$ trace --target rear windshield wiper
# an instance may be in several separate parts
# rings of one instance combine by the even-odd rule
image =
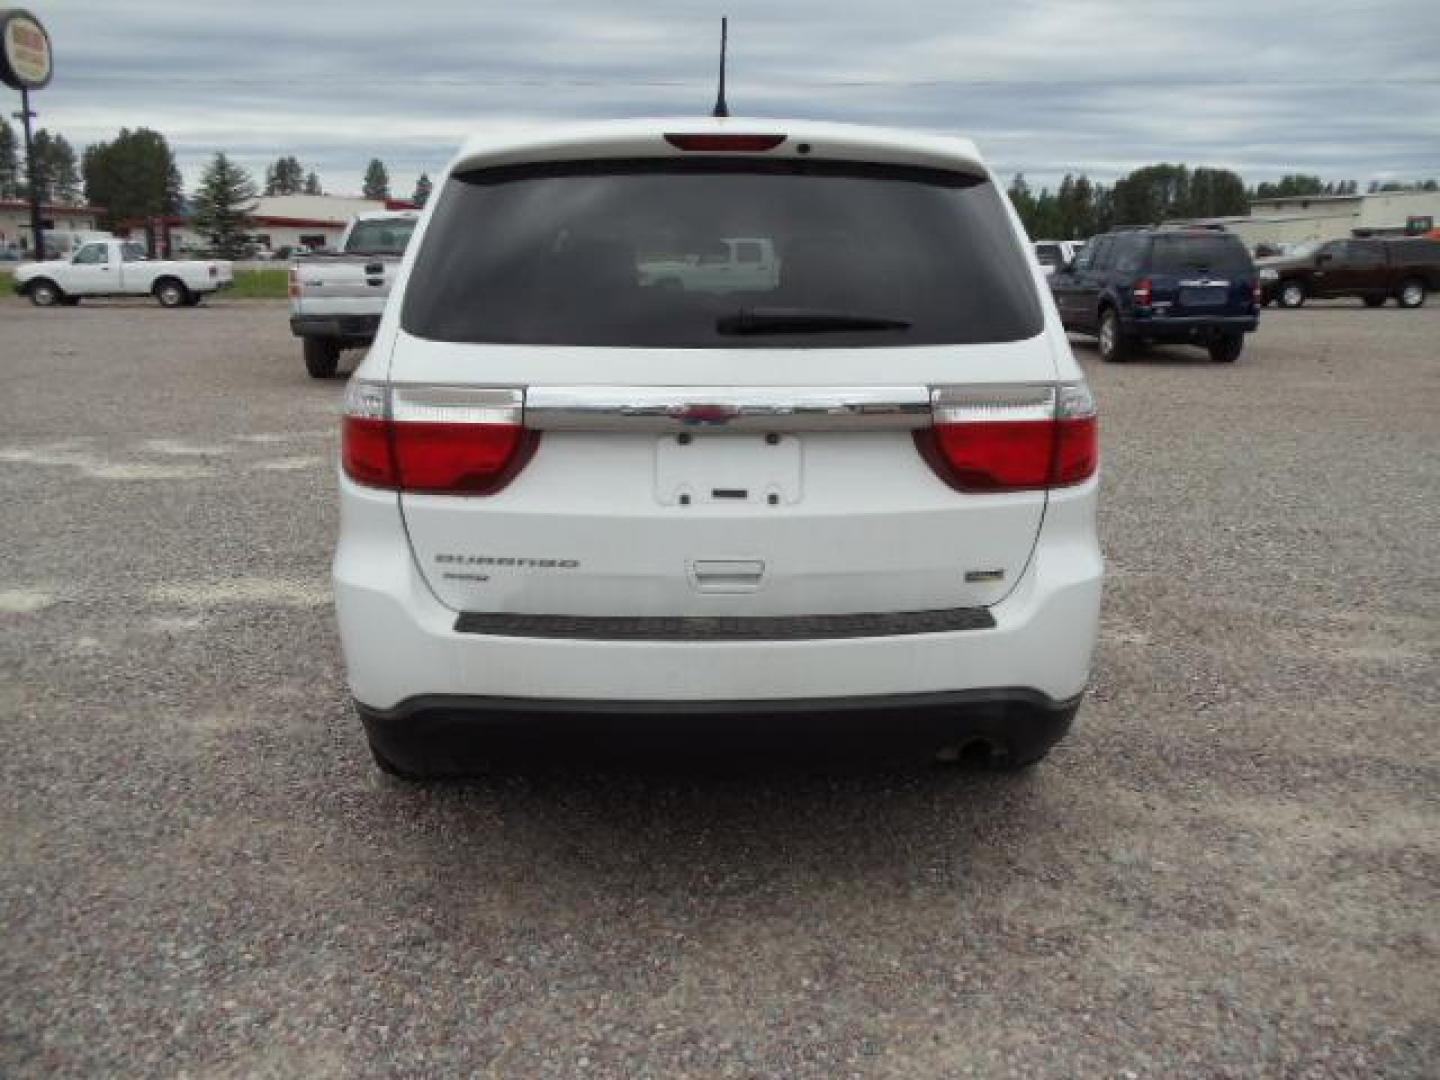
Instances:
[[[792,308],[762,308],[742,309],[733,314],[720,317],[715,324],[717,333],[724,335],[781,334],[866,330],[905,330],[912,325],[907,320],[871,314],[820,309]]]

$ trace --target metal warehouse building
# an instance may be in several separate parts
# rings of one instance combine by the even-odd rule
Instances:
[[[1204,219],[1193,223],[1222,224],[1241,238],[1252,249],[1258,244],[1296,244],[1349,238],[1355,236],[1393,236],[1423,234],[1440,225],[1440,191],[1369,192],[1342,196],[1306,196],[1256,200],[1251,203],[1249,216]]]

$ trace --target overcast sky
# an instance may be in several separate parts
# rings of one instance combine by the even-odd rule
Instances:
[[[1294,170],[1359,181],[1440,177],[1440,3],[1435,0],[1266,0],[1011,0],[1003,5],[944,0],[806,0],[708,3],[671,0],[608,4],[561,0],[412,0],[408,3],[310,0],[31,0],[25,5],[49,27],[56,55],[55,82],[32,98],[43,124],[79,145],[144,125],[166,134],[192,187],[203,161],[218,148],[229,151],[257,174],[279,154],[295,154],[335,193],[355,193],[369,157],[386,161],[396,195],[408,194],[418,172],[440,170],[465,133],[559,119],[705,114],[713,101],[719,14],[731,15],[730,102],[734,115],[801,116],[898,125],[969,135],[998,170],[1052,185],[1067,170],[1107,181],[1134,166],[1160,161],[1231,167],[1253,182]],[[0,85],[7,114],[19,95]]]

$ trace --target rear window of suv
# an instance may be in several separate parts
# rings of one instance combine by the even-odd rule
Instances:
[[[666,159],[496,168],[453,176],[442,190],[409,280],[401,316],[405,330],[426,339],[457,342],[552,345],[704,348],[798,348],[956,344],[1020,340],[1040,333],[1041,311],[1029,268],[994,186],[986,180],[937,170],[820,162],[684,161]]]
[[[1148,272],[1160,274],[1182,274],[1206,270],[1213,274],[1253,274],[1253,264],[1241,241],[1233,235],[1161,235],[1154,235]]]
[[[411,218],[361,220],[355,223],[345,243],[345,252],[355,254],[403,256],[417,221]]]

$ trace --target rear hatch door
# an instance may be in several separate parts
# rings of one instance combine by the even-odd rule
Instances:
[[[967,494],[945,484],[918,451],[914,430],[928,426],[931,386],[1051,384],[1057,370],[1026,256],[988,180],[810,161],[792,170],[734,162],[589,164],[452,177],[443,188],[408,283],[389,375],[397,394],[439,385],[524,388],[526,425],[540,431],[538,450],[503,490],[480,498],[405,491],[400,500],[417,564],[437,597],[456,611],[628,616],[812,615],[930,610],[993,604],[1014,586],[1030,557],[1046,504],[1044,490]],[[743,292],[648,284],[646,262],[695,262],[736,236],[762,238],[779,253],[780,271]]]
[[[1229,234],[1207,231],[1200,233],[1160,233],[1153,236],[1148,268],[1154,308],[1173,317],[1199,318],[1214,317],[1243,317],[1250,314],[1256,271],[1240,240]]]

